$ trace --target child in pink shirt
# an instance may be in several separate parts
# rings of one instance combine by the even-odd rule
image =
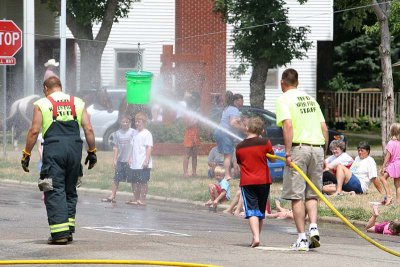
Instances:
[[[377,233],[387,235],[399,235],[400,233],[400,223],[399,219],[393,220],[395,221],[376,223],[376,220],[379,215],[378,205],[373,205],[373,213],[366,226],[366,231],[369,232]]]
[[[390,205],[392,201],[392,193],[389,186],[387,181],[389,177],[393,178],[396,191],[396,200],[397,204],[400,204],[400,123],[393,123],[390,127],[390,135],[391,139],[387,144],[385,149],[386,153],[382,167],[379,173],[383,176],[380,179],[383,185],[386,192],[385,200],[381,203],[385,205]]]

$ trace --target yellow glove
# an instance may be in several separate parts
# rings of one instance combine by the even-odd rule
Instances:
[[[29,153],[24,149],[22,151],[21,165],[23,169],[25,172],[29,172],[29,167],[28,169],[29,165],[30,159],[31,154]]]

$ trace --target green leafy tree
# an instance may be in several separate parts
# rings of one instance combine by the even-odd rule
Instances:
[[[384,148],[388,140],[390,125],[395,121],[394,106],[394,97],[391,52],[391,43],[394,35],[400,33],[400,0],[394,0],[390,1],[382,0],[363,0],[359,1],[353,0],[336,0],[335,3],[336,7],[340,9],[349,9],[366,5],[371,5],[367,8],[357,8],[348,11],[348,16],[353,18],[347,22],[346,27],[349,29],[362,29],[371,34],[379,34],[380,37],[379,52],[381,63],[383,98],[381,114],[381,125],[382,147]],[[376,15],[377,21],[372,25],[363,25],[364,21],[371,10]]]
[[[80,49],[81,57],[80,61],[81,65],[80,85],[81,89],[99,88],[101,81],[101,60],[103,52],[107,42],[114,22],[118,22],[119,18],[127,17],[131,3],[136,0],[68,0],[66,11],[66,23],[69,29],[72,33]],[[61,0],[48,0],[50,10],[61,14]],[[96,36],[94,36],[93,27],[96,23],[101,25]]]
[[[354,38],[342,39],[342,42],[335,46],[334,51],[334,60],[333,64],[335,72],[335,76],[328,82],[328,89],[335,91],[355,91],[361,88],[381,87],[382,80],[379,51],[378,49],[380,40],[378,34],[366,34],[364,33],[359,36]],[[391,51],[392,57],[392,61],[395,62],[398,60],[400,53],[400,38],[393,38]],[[393,78],[394,90],[400,90],[400,72],[393,71]]]
[[[333,64],[338,75],[343,77],[351,86],[346,90],[353,91],[365,87],[376,87],[379,83],[381,78],[380,74],[379,53],[376,48],[379,43],[378,37],[364,34],[349,41],[344,42],[335,47],[335,60]]]
[[[312,43],[308,41],[306,37],[309,32],[308,27],[290,27],[287,15],[289,10],[284,7],[284,1],[280,0],[263,1],[257,0],[215,0],[215,11],[221,13],[225,22],[233,25],[232,39],[234,44],[232,50],[235,57],[240,60],[241,64],[234,70],[233,75],[239,76],[245,73],[249,66],[253,67],[250,82],[250,102],[252,107],[263,107],[265,98],[265,85],[269,68],[273,68],[289,63],[294,59],[300,59],[306,57],[307,50],[311,47]],[[299,0],[299,3],[303,4],[307,0]]]

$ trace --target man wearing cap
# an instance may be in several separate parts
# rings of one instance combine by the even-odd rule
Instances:
[[[58,78],[57,74],[54,72],[55,70],[59,65],[59,63],[54,59],[50,59],[43,65],[47,68],[45,72],[43,81],[46,81],[49,77],[54,76]]]
[[[297,240],[291,247],[291,249],[301,251],[307,251],[311,248],[315,248],[320,246],[320,242],[317,220],[318,196],[295,169],[290,167],[292,162],[296,164],[307,176],[318,189],[322,190],[322,178],[325,152],[328,141],[328,130],[321,110],[316,100],[305,92],[297,89],[298,83],[298,74],[296,70],[292,69],[287,69],[282,73],[281,84],[281,88],[283,93],[278,99],[276,103],[276,121],[278,126],[283,127],[283,136],[285,147],[286,165],[284,171],[282,198],[291,200],[294,219],[298,234]],[[305,230],[305,218],[307,213],[310,221],[309,230],[309,240],[308,242]]]
[[[29,164],[31,152],[36,142],[39,133],[42,128],[43,139],[44,137],[42,165],[38,184],[41,191],[44,191],[45,197],[45,202],[51,235],[48,241],[49,244],[64,245],[73,240],[72,234],[75,230],[75,219],[77,199],[78,197],[76,189],[78,177],[82,175],[82,167],[81,163],[83,142],[80,137],[80,132],[79,127],[82,126],[88,146],[88,154],[85,161],[86,165],[89,161],[89,170],[97,163],[95,139],[89,115],[84,107],[85,103],[79,98],[65,94],[62,90],[61,82],[57,77],[53,76],[44,81],[43,87],[43,91],[46,97],[40,99],[34,103],[34,113],[31,127],[27,133],[26,144],[22,152],[21,164],[24,171],[29,172]]]

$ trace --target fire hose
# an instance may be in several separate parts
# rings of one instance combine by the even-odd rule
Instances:
[[[326,205],[333,211],[335,215],[341,219],[346,225],[360,236],[375,246],[389,253],[398,257],[400,257],[400,253],[390,249],[377,242],[361,231],[356,227],[341,214],[328,200],[303,172],[295,163],[291,162],[290,167],[294,168],[305,180],[307,183],[311,188]],[[282,161],[286,161],[286,159],[282,157],[275,155],[267,154],[267,157],[271,159],[277,159]]]

